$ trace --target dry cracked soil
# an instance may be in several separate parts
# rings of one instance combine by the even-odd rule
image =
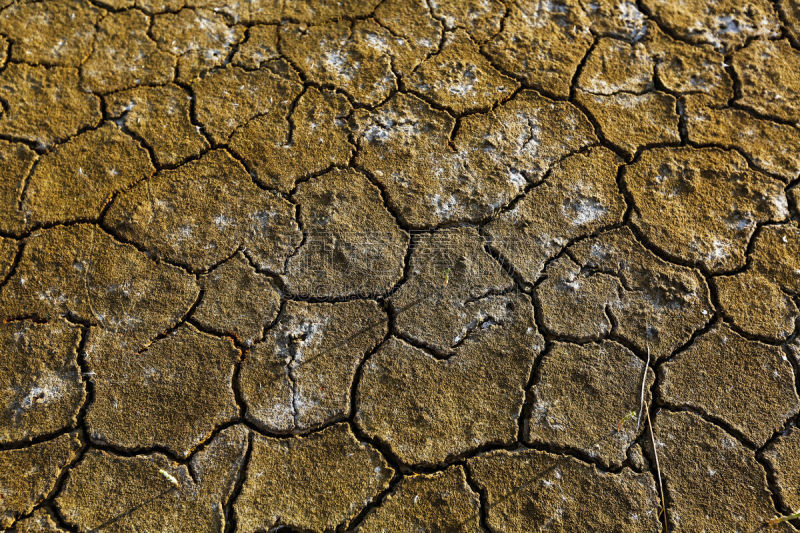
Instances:
[[[19,532],[645,532],[790,532],[800,524],[800,357],[800,3],[796,0],[0,0],[0,529]]]

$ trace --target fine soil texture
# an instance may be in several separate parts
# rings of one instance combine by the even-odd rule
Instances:
[[[800,2],[792,0],[0,0],[0,529],[18,532],[245,532],[480,533],[545,532],[716,533],[800,530],[800,295]]]

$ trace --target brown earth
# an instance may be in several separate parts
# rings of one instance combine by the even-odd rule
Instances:
[[[0,529],[23,532],[113,531],[610,532],[714,532],[797,531],[800,497],[800,4],[794,0],[550,0],[246,0],[0,0]]]

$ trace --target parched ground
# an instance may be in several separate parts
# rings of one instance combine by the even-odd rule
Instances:
[[[795,0],[526,0],[47,0],[35,2],[1,0],[0,28],[0,527],[20,532],[356,531],[361,532],[714,532],[795,531],[800,500],[800,211],[800,4]]]

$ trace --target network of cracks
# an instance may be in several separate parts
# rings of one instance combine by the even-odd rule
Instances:
[[[708,3],[682,1],[320,0],[285,4],[276,0],[47,0],[40,2],[0,2],[0,213],[0,526],[17,531],[794,531],[800,502],[800,211],[800,6],[790,0]]]

